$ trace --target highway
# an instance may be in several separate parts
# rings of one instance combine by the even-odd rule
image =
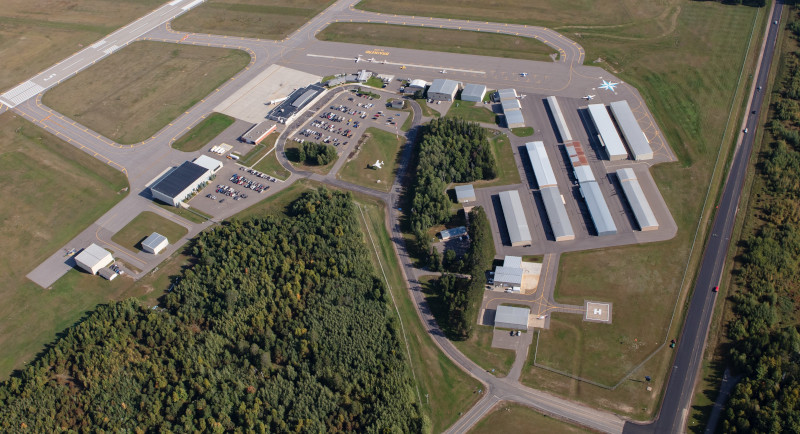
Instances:
[[[742,189],[759,121],[759,111],[763,102],[776,42],[779,32],[779,25],[772,24],[780,19],[783,5],[780,1],[774,4],[755,80],[751,89],[751,97],[742,127],[741,142],[737,147],[707,242],[689,306],[682,334],[679,339],[675,357],[660,411],[654,422],[644,425],[630,422],[625,425],[624,433],[673,433],[682,432],[686,425],[694,392],[694,388],[701,366],[709,327],[718,293],[711,290],[720,283],[740,201]]]

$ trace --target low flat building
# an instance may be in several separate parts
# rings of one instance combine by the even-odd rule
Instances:
[[[521,285],[524,272],[520,265],[519,267],[508,267],[504,266],[499,266],[495,268],[494,281],[494,287],[512,287]]]
[[[546,150],[544,143],[540,141],[526,143],[525,149],[531,164],[537,184],[540,188],[557,185],[557,181],[548,156]]]
[[[605,105],[601,104],[588,104],[588,111],[598,134],[598,139],[606,154],[610,161],[628,159],[628,153],[609,115]]]
[[[550,109],[551,114],[553,118],[562,143],[568,142],[573,140],[557,100],[555,96],[548,96],[546,100]]]
[[[619,180],[623,191],[641,231],[657,230],[659,225],[655,216],[643,191],[635,173],[632,168],[624,168],[616,171]]]
[[[427,87],[427,83],[423,80],[419,79],[412,79],[404,88],[404,94],[413,94],[420,90],[424,91]]]
[[[115,271],[107,267],[106,267],[99,269],[97,274],[109,281],[114,280],[118,275]]]
[[[405,104],[403,100],[401,99],[395,99],[391,101],[390,106],[391,108],[396,109],[400,109],[404,108]]]
[[[467,229],[463,226],[447,229],[439,232],[440,238],[444,241],[454,238],[462,236],[467,235]]]
[[[626,100],[609,103],[611,110],[634,158],[636,161],[653,159],[654,155],[648,140]]]
[[[507,113],[508,111],[515,110],[520,110],[521,108],[521,104],[519,100],[517,99],[509,99],[501,101],[501,106],[504,113]]]
[[[564,199],[557,186],[541,188],[540,192],[549,224],[554,236],[555,241],[567,241],[575,239],[575,235],[565,206]]]
[[[473,185],[469,184],[467,185],[461,185],[454,188],[457,200],[460,203],[471,202],[476,201],[476,197]]]
[[[525,126],[524,118],[520,110],[512,110],[504,113],[507,126],[507,128],[520,128]]]
[[[174,206],[179,206],[182,201],[186,199],[206,182],[222,167],[222,163],[204,155],[199,157],[193,162],[186,161],[180,166],[170,171],[150,186],[150,190],[153,198]]]
[[[114,260],[112,254],[96,244],[92,243],[75,256],[75,260],[78,267],[92,274],[96,274],[103,268],[111,264]]]
[[[518,96],[515,89],[511,88],[506,89],[501,89],[497,91],[495,97],[496,101],[500,101],[501,102],[505,100],[518,98]]]
[[[522,246],[529,245],[532,241],[531,235],[523,209],[518,191],[516,190],[510,190],[499,193],[499,197],[511,245],[514,246]]]
[[[169,243],[166,237],[154,231],[151,235],[141,242],[142,249],[148,253],[157,254],[167,247]]]
[[[461,94],[461,100],[466,101],[479,102],[483,101],[488,88],[484,85],[474,84],[466,84]]]
[[[498,305],[496,311],[494,327],[501,328],[526,331],[528,328],[528,321],[530,313],[530,309],[526,308]]]
[[[242,141],[251,144],[258,144],[270,134],[276,130],[277,126],[274,121],[264,121],[255,125],[246,132],[242,137]]]
[[[445,101],[450,102],[454,100],[456,94],[460,87],[460,82],[447,79],[434,79],[427,91],[427,97],[432,100],[437,101]]]
[[[503,267],[516,268],[522,268],[522,257],[518,256],[514,256],[508,255],[510,256],[505,256],[503,264]]]
[[[585,201],[591,218],[593,222],[598,236],[613,235],[617,233],[617,229],[597,181],[584,182],[580,184],[579,190]]]

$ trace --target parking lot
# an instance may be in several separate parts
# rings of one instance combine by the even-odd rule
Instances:
[[[220,218],[229,216],[247,208],[283,187],[285,183],[270,176],[236,164],[230,160],[226,160],[223,167],[204,189],[188,202],[193,207],[216,218]]]

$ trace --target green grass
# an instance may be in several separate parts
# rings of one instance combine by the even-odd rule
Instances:
[[[279,0],[210,0],[195,8],[173,21],[172,25],[173,29],[180,31],[225,35],[265,39],[283,39],[303,25],[310,19],[321,12],[331,4],[333,0],[297,0],[289,3]]]
[[[355,157],[344,165],[338,174],[340,179],[370,188],[386,192],[391,189],[396,174],[397,158],[402,145],[405,141],[405,137],[396,135],[370,126],[365,132],[365,135],[370,135],[368,139],[359,145],[360,149]],[[384,166],[380,169],[372,169],[371,165],[377,160],[384,161]]]
[[[555,54],[553,49],[535,39],[503,34],[422,27],[369,23],[333,23],[315,35],[319,40],[371,45],[378,41],[384,46],[402,48],[419,49],[424,46],[426,51],[434,51],[508,58],[520,58],[528,60],[551,61],[550,55]],[[409,9],[402,13],[409,15]],[[410,15],[417,15],[416,11]]]
[[[385,206],[371,197],[353,194],[355,200],[362,208],[367,222],[362,228],[368,228],[375,243],[374,248],[365,229],[365,241],[372,255],[373,263],[381,262],[405,330],[405,338],[411,352],[411,363],[423,402],[421,408],[424,414],[432,420],[433,432],[442,432],[459,418],[459,413],[465,412],[480,398],[475,392],[481,384],[464,372],[442,353],[426,332],[418,316],[409,294],[385,225]],[[288,205],[305,191],[322,186],[319,183],[302,179],[283,190],[235,216],[244,219],[257,215],[283,213]],[[376,266],[376,272],[382,278],[379,266]],[[390,306],[391,311],[395,312],[394,306]]]
[[[0,182],[7,187],[0,191],[0,264],[0,378],[6,378],[11,371],[29,360],[59,332],[93,306],[106,299],[107,292],[71,289],[69,296],[55,290],[43,290],[24,277],[49,256],[61,250],[66,243],[88,227],[127,194],[123,189],[129,187],[124,174],[57,138],[11,112],[0,115]],[[78,248],[86,246],[68,246]]]
[[[112,236],[112,240],[123,247],[135,250],[141,249],[141,242],[155,231],[167,238],[171,244],[176,242],[188,233],[188,229],[155,213],[148,211],[144,211],[137,216],[117,233]]]
[[[543,255],[525,255],[527,256],[522,256],[522,260],[523,262],[542,263],[543,261]]]
[[[383,88],[383,84],[384,84],[382,80],[374,76],[372,76],[364,83],[368,86],[374,87],[377,88]]]
[[[256,170],[285,181],[292,174],[280,164],[277,158],[277,149],[271,152],[253,167]]]
[[[172,148],[186,152],[194,152],[200,149],[234,123],[234,119],[226,115],[219,113],[213,113],[196,125],[177,140],[172,143]]]
[[[324,165],[311,165],[304,162],[298,161],[299,149],[299,143],[292,141],[286,141],[284,148],[284,152],[288,161],[295,167],[301,170],[312,172],[322,175],[326,175],[331,169],[341,155],[340,155],[332,161]]]
[[[446,116],[457,117],[470,121],[494,124],[496,116],[492,111],[482,104],[478,105],[475,102],[455,100],[452,104]]]
[[[222,85],[249,63],[250,57],[245,51],[146,41],[140,41],[129,45],[48,91],[42,100],[45,104],[116,142],[124,144],[138,143],[151,137],[206,96]]]
[[[177,207],[154,200],[153,203],[157,206],[161,208],[171,212],[188,220],[195,223],[203,223],[208,220],[212,218],[211,216],[193,208],[187,209],[181,207]]]
[[[517,128],[513,128],[509,130],[516,136],[519,137],[526,137],[530,136],[534,134],[534,129],[531,127],[519,127]]]
[[[427,103],[426,99],[423,98],[419,99],[414,99],[419,105],[421,109],[423,117],[433,117],[438,118],[442,115],[437,111],[429,107]]]
[[[494,348],[491,347],[493,336],[493,326],[488,326],[479,325],[474,328],[473,335],[468,339],[464,341],[452,341],[458,350],[485,370],[490,371],[495,368],[494,376],[503,377],[507,375],[511,368],[515,359],[515,352],[511,350]]]
[[[468,433],[477,434],[514,433],[518,434],[571,433],[587,433],[591,431],[582,428],[542,414],[528,407],[517,404],[509,403],[504,401],[499,403],[495,408],[471,429]]]
[[[487,91],[483,98],[482,102],[492,102],[492,98],[494,94],[495,94],[497,90],[495,89],[491,90],[487,90]]]
[[[490,130],[489,141],[493,155],[497,164],[497,178],[490,180],[481,180],[470,183],[477,188],[506,185],[519,184],[521,180],[516,164],[511,146],[510,140],[507,135],[500,133],[492,135],[495,130]]]
[[[251,167],[269,152],[275,145],[275,143],[280,134],[277,132],[273,132],[260,143],[258,145],[254,145],[252,149],[237,162],[240,164],[246,166]]]

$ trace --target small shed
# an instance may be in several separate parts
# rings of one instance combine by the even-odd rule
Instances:
[[[390,106],[391,108],[396,109],[400,109],[404,108],[404,101],[401,99],[395,99],[391,101]]]
[[[465,226],[462,226],[450,229],[446,229],[440,232],[439,234],[443,241],[449,240],[449,239],[466,235],[467,234],[467,230]]]
[[[104,267],[99,270],[97,274],[109,281],[113,280],[119,275],[115,271],[108,267]]]
[[[78,253],[75,257],[76,264],[82,269],[92,274],[97,274],[99,270],[111,264],[114,260],[111,253],[97,245],[93,243]]]
[[[461,185],[454,188],[456,196],[458,202],[461,203],[476,201],[476,197],[473,185],[469,184],[467,185]]]
[[[164,236],[154,231],[152,234],[142,241],[141,245],[143,250],[149,253],[156,254],[160,253],[164,249],[169,245],[168,239]]]
[[[495,327],[526,331],[528,328],[528,321],[530,312],[530,308],[515,307],[511,306],[499,305],[496,310],[495,323],[494,322]]]

